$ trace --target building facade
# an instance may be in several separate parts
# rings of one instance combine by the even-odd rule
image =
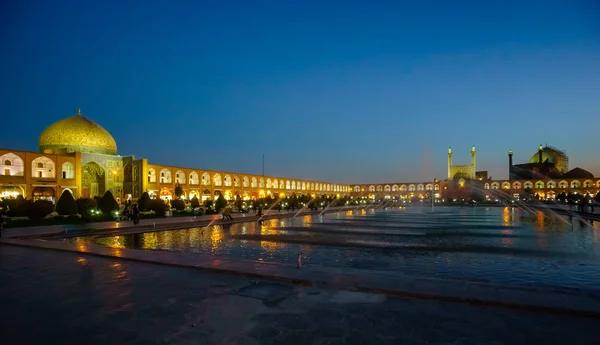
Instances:
[[[118,201],[131,199],[136,201],[143,192],[148,192],[152,197],[170,199],[175,197],[175,187],[181,186],[184,198],[191,198],[195,196],[203,200],[222,194],[226,199],[233,199],[238,195],[246,200],[270,195],[282,197],[293,195],[343,195],[350,192],[350,185],[318,181],[295,179],[278,176],[262,176],[249,174],[152,164],[146,158],[138,159],[134,156],[121,156],[117,154],[117,146],[115,140],[104,128],[84,117],[78,111],[77,115],[62,120],[45,129],[39,140],[39,153],[8,149],[0,149],[0,197],[14,197],[21,195],[27,198],[56,200],[65,190],[69,190],[76,198],[100,196],[110,190]]]

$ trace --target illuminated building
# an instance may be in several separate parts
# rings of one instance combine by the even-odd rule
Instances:
[[[113,137],[102,127],[78,113],[77,115],[56,122],[43,131],[39,140],[39,152],[33,152],[5,149],[0,149],[0,197],[14,197],[18,195],[35,199],[41,198],[56,200],[64,190],[70,190],[76,198],[100,196],[110,190],[119,201],[129,199],[137,200],[143,192],[147,192],[152,196],[167,199],[175,198],[175,186],[180,185],[183,190],[183,198],[191,198],[196,195],[199,199],[213,198],[222,193],[226,198],[231,199],[238,195],[246,199],[265,197],[269,195],[281,197],[296,194],[336,195],[350,192],[350,186],[319,181],[302,180],[276,176],[263,176],[248,174],[152,164],[146,158],[138,159],[133,156],[121,156],[117,154],[117,146]]]
[[[442,181],[397,182],[378,184],[361,184],[352,186],[352,195],[362,197],[376,199],[410,199],[414,198],[427,199],[431,198],[432,188],[434,197],[444,200],[453,199],[468,199],[477,194],[491,198],[521,198],[528,194],[535,195],[542,199],[554,200],[559,193],[574,193],[593,196],[600,192],[600,178],[595,177],[589,172],[580,168],[568,169],[568,157],[564,152],[548,146],[544,147],[540,145],[539,149],[530,159],[528,163],[513,166],[513,151],[509,150],[509,180],[495,180],[488,178],[487,171],[476,171],[476,151],[474,146],[471,150],[471,165],[453,165],[452,158],[452,150],[448,149],[448,178]]]

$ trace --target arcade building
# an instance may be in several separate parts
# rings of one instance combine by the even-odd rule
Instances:
[[[75,198],[101,196],[107,191],[111,191],[117,201],[137,200],[143,192],[148,192],[152,198],[175,199],[175,188],[179,185],[183,190],[182,198],[190,199],[196,196],[201,200],[209,199],[221,194],[228,199],[234,199],[238,195],[246,200],[270,196],[284,197],[295,194],[326,195],[331,196],[350,193],[350,186],[320,181],[302,180],[276,176],[262,176],[249,174],[154,164],[144,158],[138,159],[134,156],[122,156],[118,154],[116,141],[104,128],[83,116],[79,110],[77,115],[58,121],[44,130],[39,139],[39,152],[32,152],[0,148],[0,198],[8,198],[20,195],[30,199],[46,199],[54,201],[66,190],[70,191]]]
[[[452,148],[448,150],[448,177],[444,180],[421,181],[411,182],[398,182],[378,184],[361,184],[352,186],[352,195],[361,197],[379,199],[417,199],[430,200],[432,194],[435,199],[446,200],[453,200],[470,199],[476,196],[487,199],[518,199],[533,195],[544,200],[554,200],[558,194],[563,192],[567,194],[572,193],[595,196],[600,190],[600,178],[585,170],[577,167],[569,170],[569,160],[565,152],[548,146],[544,147],[540,145],[537,152],[533,154],[527,163],[513,165],[513,151],[509,150],[508,159],[509,180],[494,180],[488,177],[488,171],[476,171],[476,150],[474,145],[471,150],[471,163],[464,165],[454,165]]]

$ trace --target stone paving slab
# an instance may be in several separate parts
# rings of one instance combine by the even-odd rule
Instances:
[[[4,245],[12,245],[81,253],[165,265],[231,274],[285,282],[307,286],[325,286],[338,289],[402,296],[414,298],[459,302],[480,305],[489,305],[564,314],[569,314],[600,318],[600,291],[586,291],[565,288],[507,286],[458,280],[411,276],[385,271],[371,271],[367,273],[363,270],[348,268],[329,268],[305,266],[301,270],[289,265],[228,258],[217,258],[188,253],[140,250],[123,248],[114,248],[95,244],[67,243],[56,241],[4,239],[0,242]]]
[[[241,277],[90,255],[2,245],[0,251],[0,344],[5,345],[43,344],[78,345],[110,344],[141,345],[162,344],[293,345],[297,344],[388,345],[410,344],[501,345],[539,344],[550,345],[598,345],[598,320],[571,315],[560,315],[432,300],[426,300],[340,290],[336,288],[293,286],[294,293],[275,303],[256,298],[236,295],[235,291],[251,284],[259,289],[263,280],[251,281]],[[267,290],[261,296],[268,296]]]

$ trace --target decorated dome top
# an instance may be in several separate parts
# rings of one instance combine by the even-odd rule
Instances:
[[[540,147],[542,151],[542,162],[539,161],[539,151],[532,155],[529,161],[529,163],[558,163],[561,157],[566,155],[562,152],[548,146],[542,148],[540,145]]]
[[[59,121],[46,128],[42,133],[39,139],[39,144],[40,152],[47,153],[58,153],[73,152],[94,153],[116,155],[117,151],[117,146],[113,137],[102,127],[94,122],[82,116],[80,110],[78,110],[78,115],[73,116]]]

